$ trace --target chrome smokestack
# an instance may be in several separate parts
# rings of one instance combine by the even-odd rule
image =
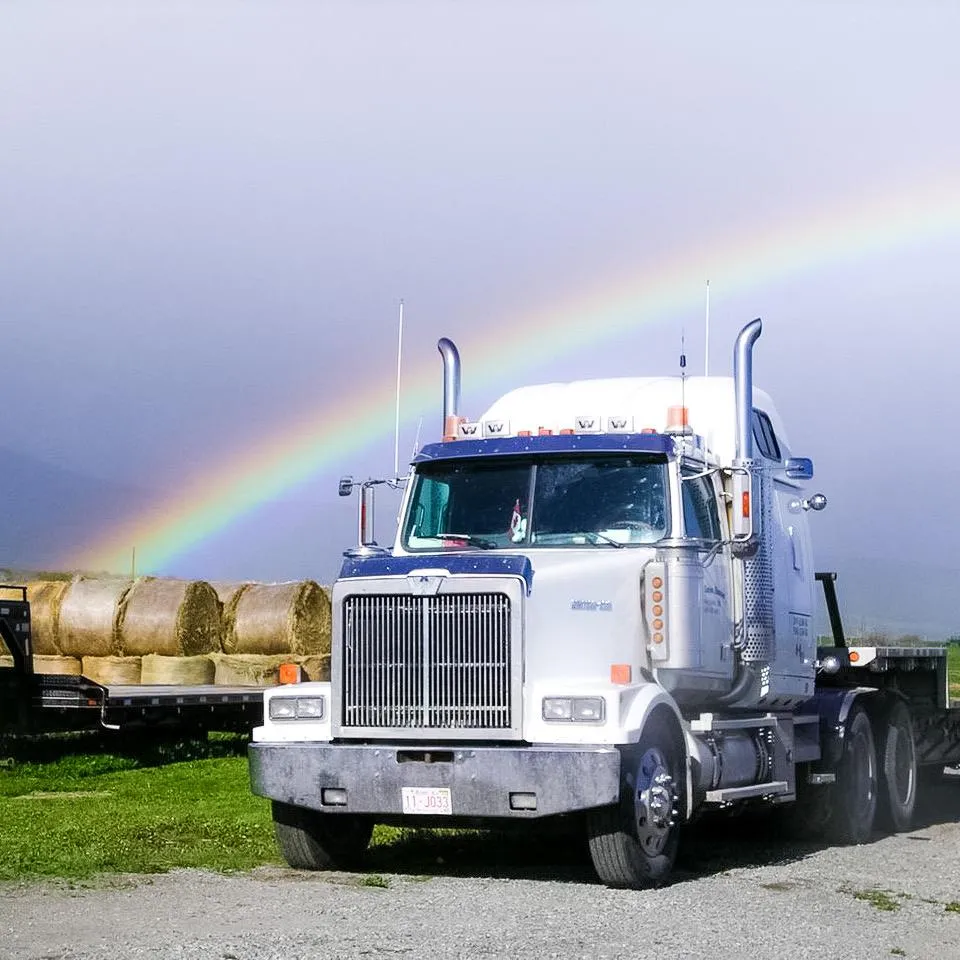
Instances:
[[[734,372],[736,403],[736,460],[748,460],[753,458],[753,434],[752,430],[753,394],[752,348],[762,330],[761,318],[757,318],[743,327],[736,340],[734,356]]]
[[[461,366],[459,353],[453,341],[447,338],[441,338],[438,342],[438,348],[443,360],[443,440],[455,440],[457,436],[457,426],[459,419],[461,375]]]

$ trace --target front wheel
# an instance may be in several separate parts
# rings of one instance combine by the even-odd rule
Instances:
[[[680,808],[685,786],[683,755],[678,733],[660,716],[650,722],[636,746],[625,752],[620,804],[589,811],[587,822],[590,855],[598,877],[606,886],[639,889],[659,885],[669,877],[675,861],[679,837]]]
[[[352,869],[360,866],[371,837],[373,824],[369,818],[348,814],[324,814],[314,810],[272,801],[272,812],[278,846],[282,855],[289,866],[299,869],[314,870]]]

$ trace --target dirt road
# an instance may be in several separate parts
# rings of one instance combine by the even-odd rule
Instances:
[[[925,796],[914,831],[852,848],[787,845],[767,823],[745,818],[689,829],[672,885],[647,892],[611,891],[595,883],[583,853],[558,839],[538,845],[451,838],[433,839],[403,851],[374,854],[368,874],[309,874],[271,867],[229,877],[189,870],[154,877],[106,877],[92,885],[36,884],[0,887],[0,958],[123,960],[146,958],[253,960],[341,957],[474,958],[482,957],[732,959],[804,958],[960,960],[960,773]]]

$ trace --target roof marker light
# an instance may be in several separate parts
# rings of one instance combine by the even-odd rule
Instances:
[[[531,430],[517,430],[517,437],[531,437]]]
[[[538,436],[549,436],[553,434],[553,430],[542,426],[538,428]]]
[[[559,435],[572,435],[576,432],[571,428],[564,428],[559,431]]]
[[[666,432],[688,434],[693,432],[689,424],[689,412],[687,406],[669,406],[667,412],[667,423]]]

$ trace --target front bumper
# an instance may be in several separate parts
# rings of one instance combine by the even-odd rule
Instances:
[[[427,746],[331,743],[253,743],[248,747],[252,790],[256,794],[288,804],[335,813],[357,813],[393,816],[402,815],[402,787],[448,787],[451,792],[453,817],[532,818],[572,812],[616,803],[620,792],[620,751],[614,746],[593,747],[565,746],[488,747],[439,745]],[[321,800],[325,787],[346,790],[346,805],[326,806]],[[510,794],[536,794],[536,809],[511,809]]]

